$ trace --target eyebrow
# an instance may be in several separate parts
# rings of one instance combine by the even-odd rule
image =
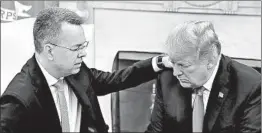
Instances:
[[[190,63],[178,63],[179,65],[188,66],[193,65]]]
[[[78,47],[82,45],[86,42],[88,41],[84,41],[83,43],[76,44],[72,47]]]
[[[72,47],[78,47],[82,45],[83,44],[77,44]]]
[[[176,62],[176,64],[189,65],[193,63],[186,60],[184,61],[177,61],[175,62],[171,60],[171,63],[175,64]]]

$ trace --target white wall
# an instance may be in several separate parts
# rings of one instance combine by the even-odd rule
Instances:
[[[31,58],[34,52],[33,37],[33,25],[35,18],[31,18],[27,19],[24,19],[8,23],[1,23],[1,95],[7,86],[14,76],[18,73],[29,58]]]

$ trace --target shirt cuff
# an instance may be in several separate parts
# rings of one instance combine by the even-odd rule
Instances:
[[[154,57],[152,59],[152,66],[155,72],[158,72],[162,70],[163,69],[160,69],[157,65],[157,60],[158,56]]]

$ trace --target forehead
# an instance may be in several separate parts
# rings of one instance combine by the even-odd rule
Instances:
[[[168,51],[167,53],[172,61],[173,62],[181,62],[185,61],[190,62],[194,62],[197,58],[197,50],[195,48],[189,47],[184,47],[180,45],[176,45],[176,47],[174,48],[170,48],[166,51]]]
[[[85,38],[84,30],[83,29],[80,25],[76,25],[65,23],[63,23],[61,27],[61,31],[60,34],[59,39],[61,43],[61,45],[67,46],[69,47],[83,43],[86,39]]]
[[[197,61],[197,57],[194,55],[180,55],[176,56],[172,55],[169,55],[172,62],[174,63],[178,63],[182,64],[187,63],[193,64]]]

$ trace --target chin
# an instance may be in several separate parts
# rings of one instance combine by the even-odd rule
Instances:
[[[77,69],[72,70],[72,74],[77,74],[80,70],[80,68],[75,68]]]
[[[192,84],[183,82],[180,82],[180,85],[184,88],[192,88]]]

